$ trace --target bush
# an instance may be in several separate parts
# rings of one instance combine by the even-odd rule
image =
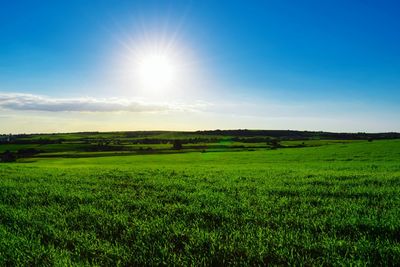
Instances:
[[[182,144],[181,140],[174,140],[172,149],[177,150],[183,149],[182,148]]]
[[[4,152],[1,156],[1,162],[14,162],[16,161],[16,157],[14,153],[13,153],[8,150]]]

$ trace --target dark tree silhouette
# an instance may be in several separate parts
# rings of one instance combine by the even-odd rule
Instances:
[[[172,149],[177,150],[183,149],[182,148],[182,144],[181,140],[174,140]]]
[[[280,140],[276,139],[272,139],[268,141],[267,144],[268,145],[269,145],[271,149],[276,149],[280,147],[281,147]]]
[[[4,152],[1,156],[1,162],[14,162],[16,161],[16,157],[15,154],[14,154],[8,150]]]

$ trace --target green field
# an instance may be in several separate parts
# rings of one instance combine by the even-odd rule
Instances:
[[[122,266],[143,265],[297,265],[400,265],[400,140],[381,140],[383,141],[332,142],[299,148],[241,150],[243,151],[196,152],[165,154],[63,158],[34,157],[0,165],[0,266],[29,265],[118,265]]]

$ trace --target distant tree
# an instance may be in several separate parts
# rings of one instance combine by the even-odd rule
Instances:
[[[14,162],[16,161],[16,157],[14,153],[13,153],[8,150],[4,152],[1,156],[1,162]]]
[[[281,147],[280,141],[277,139],[272,139],[268,141],[267,144],[272,149],[276,149],[280,147]]]
[[[177,150],[183,149],[182,148],[182,144],[181,140],[174,140],[172,149]]]

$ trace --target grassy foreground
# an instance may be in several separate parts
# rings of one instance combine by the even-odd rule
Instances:
[[[232,265],[400,265],[400,140],[386,141],[361,142],[314,147],[234,152],[188,153],[177,154],[124,156],[89,158],[35,158],[26,163],[0,163],[0,265],[72,265]]]

